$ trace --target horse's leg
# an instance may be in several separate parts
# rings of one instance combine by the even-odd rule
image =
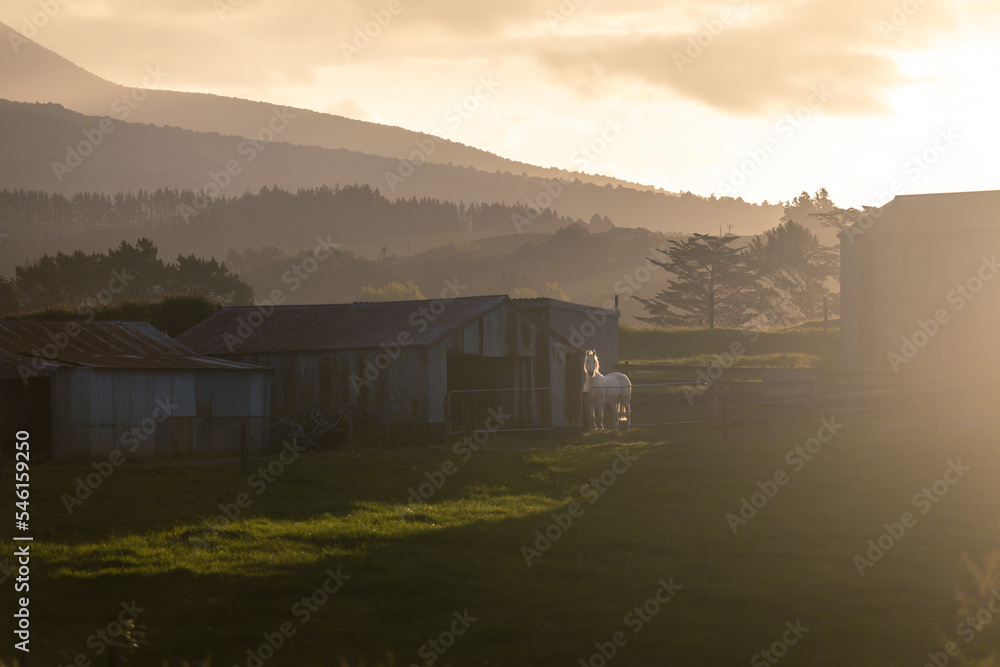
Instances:
[[[631,431],[631,419],[630,396],[630,389],[624,395],[623,401],[626,417],[627,428]]]

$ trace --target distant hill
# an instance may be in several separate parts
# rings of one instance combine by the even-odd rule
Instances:
[[[192,190],[158,189],[108,195],[98,192],[82,192],[71,197],[39,190],[0,189],[0,273],[11,273],[19,262],[61,252],[103,252],[124,240],[131,243],[141,237],[149,238],[169,257],[197,252],[200,257],[224,256],[232,250],[269,247],[288,253],[316,246],[318,237],[374,259],[385,254],[417,253],[438,246],[504,235],[494,244],[510,248],[537,234],[552,233],[579,221],[546,209],[533,221],[530,231],[511,235],[512,217],[529,214],[524,205],[457,203],[428,198],[388,199],[366,184],[293,190],[270,187],[256,192],[211,199],[200,212],[194,208],[200,204]],[[584,225],[593,232],[611,228],[611,219],[602,218]]]
[[[255,136],[271,122],[274,104],[208,94],[180,92],[162,89],[170,85],[170,75],[153,68],[135,74],[144,77],[148,90],[137,90],[104,80],[40,45],[18,35],[16,49],[7,47],[12,28],[0,23],[0,34],[5,45],[0,51],[0,96],[11,101],[53,103],[89,116],[109,116],[116,119],[225,135]],[[292,107],[294,121],[281,133],[280,140],[292,144],[353,151],[389,157],[407,155],[429,140],[434,142],[434,151],[426,156],[429,162],[470,167],[483,171],[503,171],[555,179],[559,171],[511,160],[456,142],[405,129]],[[577,174],[582,182],[619,184],[638,189],[651,190],[655,189],[604,176]]]
[[[250,153],[237,153],[245,137],[267,136],[276,113],[287,113],[275,105],[215,95],[169,91],[170,76],[153,68],[135,74],[147,88],[130,88],[100,78],[0,23],[0,36],[9,41],[13,33],[17,47],[0,49],[0,96],[9,101],[48,105],[41,107],[21,106],[21,110],[77,122],[78,129],[39,120],[11,119],[15,107],[5,108],[4,147],[17,151],[41,149],[49,163],[40,170],[40,157],[0,153],[0,187],[36,188],[68,194],[84,190],[115,193],[142,188],[173,187],[204,188],[210,171],[218,171],[230,160],[244,160]],[[429,196],[458,201],[547,201],[541,181],[523,178],[555,179],[563,172],[502,158],[492,153],[422,133],[293,107],[287,111],[292,117],[274,137],[275,141],[315,149],[307,153],[275,148],[262,165],[247,165],[231,186],[234,191],[254,190],[261,186],[308,187],[323,185],[367,183],[389,197]],[[562,215],[587,218],[594,213],[611,216],[618,225],[685,231],[714,231],[721,225],[735,224],[737,233],[756,233],[775,224],[781,213],[777,206],[756,206],[737,201],[720,205],[688,194],[683,205],[663,203],[675,194],[605,176],[574,173],[570,178],[577,184],[593,184],[607,189],[588,190],[571,186],[574,191],[559,198],[554,205]],[[50,178],[52,161],[65,161],[66,147],[83,140],[82,131],[96,129],[94,118],[108,117],[118,126],[145,124],[209,134],[211,138],[164,134],[139,136],[131,131],[108,134],[107,145],[122,144],[112,157],[103,146],[81,168],[58,179]],[[410,156],[417,150],[428,163],[398,187],[388,187],[386,173],[400,172],[400,155]],[[12,137],[15,129],[30,132],[25,137]],[[62,114],[59,106],[82,115]],[[315,152],[325,147],[341,153]],[[153,154],[135,152],[156,148]]]
[[[615,294],[619,295],[623,322],[636,324],[634,317],[647,314],[633,295],[649,297],[665,287],[667,273],[662,269],[648,264],[646,258],[656,254],[654,249],[668,247],[669,235],[638,229],[615,229],[594,233],[582,225],[572,225],[554,233],[495,237],[467,243],[444,245],[408,256],[391,253],[383,260],[360,257],[351,252],[335,251],[331,258],[319,265],[314,275],[298,282],[292,272],[303,261],[302,256],[288,256],[274,251],[231,253],[225,258],[226,263],[253,287],[257,300],[265,299],[277,286],[286,292],[287,302],[294,304],[351,302],[358,299],[363,286],[411,280],[429,297],[439,294],[446,281],[459,282],[467,296],[506,293],[521,289],[532,289],[542,295],[548,283],[555,282],[565,290],[570,301],[594,305],[613,304]]]
[[[456,202],[536,202],[549,205],[561,215],[588,220],[594,214],[607,215],[619,227],[645,227],[656,231],[717,232],[721,225],[735,224],[734,231],[743,234],[757,233],[776,224],[783,210],[778,205],[761,206],[730,198],[708,199],[688,194],[682,196],[579,181],[563,184],[544,179],[430,163],[419,166],[405,181],[387,187],[386,172],[396,173],[399,160],[340,149],[298,146],[282,142],[253,142],[242,137],[139,124],[83,115],[54,104],[28,104],[0,100],[0,188],[24,188],[71,194],[82,191],[113,193],[162,188],[193,189],[212,195],[234,196],[272,185],[290,189],[368,183],[390,198],[429,197]],[[510,232],[530,231],[531,220],[511,221]]]

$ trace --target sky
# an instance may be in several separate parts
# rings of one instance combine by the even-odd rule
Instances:
[[[523,162],[609,175],[674,191],[776,202],[825,187],[839,206],[881,205],[895,194],[1000,189],[1000,171],[995,164],[1000,132],[995,117],[1000,104],[1000,4],[994,0],[804,0],[510,0],[489,3],[452,0],[3,0],[0,20],[96,75],[124,85],[138,85],[150,65],[168,73],[161,88],[213,93],[317,110],[432,133]]]

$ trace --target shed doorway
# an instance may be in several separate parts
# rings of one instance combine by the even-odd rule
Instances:
[[[27,430],[30,436],[32,460],[45,460],[51,458],[52,444],[52,396],[51,379],[47,377],[34,377],[27,384],[19,379],[0,379],[0,425],[3,460],[13,461],[15,436],[18,431]]]
[[[501,357],[486,357],[478,355],[449,351],[447,358],[447,391],[499,389],[508,389],[518,387],[515,377],[519,364],[517,359]]]

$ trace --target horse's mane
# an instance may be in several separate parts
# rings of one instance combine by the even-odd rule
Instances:
[[[598,356],[595,350],[588,350],[587,354],[588,356],[592,354],[594,358],[595,363],[595,367],[594,371],[595,375],[600,372],[600,364]]]

